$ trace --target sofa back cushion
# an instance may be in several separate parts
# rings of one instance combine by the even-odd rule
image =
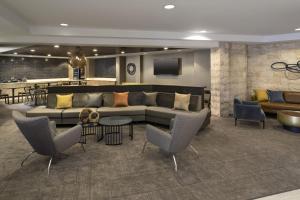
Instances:
[[[202,96],[200,95],[191,95],[190,99],[189,110],[192,111],[199,111],[203,109],[202,104]]]
[[[172,108],[174,107],[175,93],[163,93],[159,92],[157,95],[157,97],[156,101],[158,106],[163,107]]]
[[[114,103],[114,98],[113,93],[103,93],[103,106],[106,107],[113,107]]]
[[[56,101],[57,102],[56,98],[56,94],[52,93],[51,93],[47,95],[47,108],[52,108],[52,109],[56,108],[56,103],[57,105]]]
[[[88,97],[87,93],[74,93],[73,100],[73,107],[76,108],[86,107],[88,99]]]
[[[144,97],[142,92],[129,92],[128,97],[128,103],[130,106],[139,105],[143,105],[143,103]]]
[[[287,103],[291,103],[300,104],[300,92],[297,92],[288,91],[284,92],[284,98]]]

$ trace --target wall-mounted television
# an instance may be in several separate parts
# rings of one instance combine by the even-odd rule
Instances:
[[[154,75],[179,75],[181,71],[182,62],[181,58],[160,58],[158,59],[154,59]]]

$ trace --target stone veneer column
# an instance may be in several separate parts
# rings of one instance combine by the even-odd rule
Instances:
[[[212,114],[216,116],[227,117],[232,115],[233,98],[236,96],[239,96],[243,99],[245,99],[247,94],[247,47],[245,44],[227,43],[220,43],[219,48],[215,48],[211,50],[211,106]]]
[[[229,89],[228,84],[229,86],[229,43],[220,43],[220,44],[219,48],[213,48],[211,51],[211,110],[213,115],[218,116],[226,116],[228,108]]]

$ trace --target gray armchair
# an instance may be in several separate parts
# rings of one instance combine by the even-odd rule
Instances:
[[[164,151],[171,154],[174,162],[175,171],[177,171],[177,164],[175,154],[180,152],[186,149],[190,145],[193,151],[197,153],[197,151],[190,144],[193,137],[197,134],[206,118],[210,110],[206,108],[202,110],[199,114],[191,114],[186,113],[182,114],[177,114],[175,118],[171,123],[171,134],[167,132],[155,127],[151,125],[146,125],[146,140],[144,144],[142,152],[144,152],[147,144],[149,142],[157,146]]]
[[[33,153],[37,153],[41,155],[49,156],[50,158],[48,166],[48,175],[49,175],[51,164],[53,159],[58,155],[70,147],[79,142],[81,137],[82,127],[78,125],[60,134],[56,135],[56,125],[54,121],[50,121],[47,117],[41,116],[43,117],[36,117],[28,118],[24,116],[24,115],[17,111],[13,111],[12,115],[17,125],[20,130],[32,147],[33,151],[25,157],[21,163],[22,167],[24,163]],[[84,151],[85,151],[82,143],[81,145]]]
[[[262,122],[263,125],[263,129],[265,126],[265,122],[266,118],[265,114],[258,103],[259,102],[253,101],[242,101],[238,98],[234,98],[234,109],[235,127],[237,124],[237,120],[244,120],[253,121]]]

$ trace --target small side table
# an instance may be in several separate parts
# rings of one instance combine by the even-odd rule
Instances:
[[[78,123],[82,126],[82,130],[81,139],[80,143],[86,144],[86,136],[90,135],[94,135],[96,136],[96,140],[99,141],[103,139],[103,131],[102,133],[101,128],[99,124],[100,123],[84,123],[80,122]]]
[[[106,145],[118,145],[122,144],[123,136],[123,129],[125,126],[129,126],[129,135],[132,141],[133,139],[133,126],[132,119],[128,117],[118,116],[115,116],[111,117],[105,117],[100,119],[99,122],[99,123],[101,127],[101,132],[105,134],[104,135]]]

